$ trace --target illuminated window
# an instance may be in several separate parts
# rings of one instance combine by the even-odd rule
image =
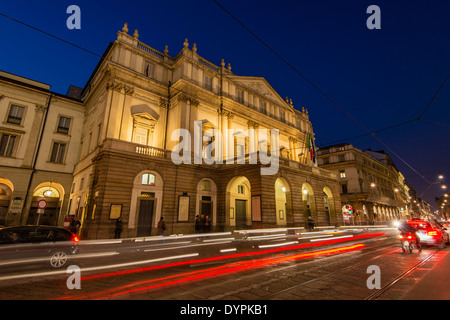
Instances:
[[[139,127],[137,127],[135,128],[134,137],[134,142],[143,145],[147,145],[148,139],[148,129]]]
[[[57,189],[53,187],[47,186],[46,187],[42,187],[36,190],[33,195],[35,197],[58,198],[61,197]]]
[[[155,185],[155,176],[152,174],[147,173],[142,175],[142,185]]]
[[[341,171],[340,172],[340,178],[345,178],[346,176],[345,171],[343,170]]]

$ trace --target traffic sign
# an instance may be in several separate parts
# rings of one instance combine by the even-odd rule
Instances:
[[[38,201],[37,205],[39,209],[45,209],[47,206],[47,201],[44,199],[42,199]]]

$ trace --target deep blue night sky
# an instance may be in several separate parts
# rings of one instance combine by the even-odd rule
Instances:
[[[419,1],[415,0],[405,1],[352,0],[342,1],[323,0],[309,1],[265,1],[219,0],[221,4],[298,70],[369,130],[375,130],[416,118],[420,115],[450,72],[450,3],[446,0]],[[116,32],[122,28],[124,22],[128,22],[131,35],[138,27],[141,41],[161,51],[168,45],[169,55],[174,56],[182,49],[185,37],[189,39],[190,47],[195,41],[200,55],[219,66],[222,57],[236,75],[263,76],[283,98],[287,96],[292,99],[296,108],[308,107],[319,147],[338,141],[351,143],[361,149],[386,150],[409,182],[420,195],[428,185],[414,170],[430,181],[436,181],[438,173],[444,173],[450,185],[449,145],[450,131],[450,79],[422,117],[449,126],[440,125],[422,120],[379,133],[378,137],[408,164],[403,162],[372,136],[354,139],[348,138],[367,133],[344,112],[328,100],[263,45],[211,0],[189,1],[86,1],[82,0],[62,1],[3,1],[0,5],[1,12],[101,55],[109,43],[116,39]],[[0,16],[2,39],[0,54],[0,69],[12,73],[50,84],[54,92],[65,93],[71,84],[83,87],[99,61],[98,57],[64,43]],[[66,28],[67,7],[74,4],[81,8],[81,30],[70,30]],[[381,30],[370,30],[366,27],[367,7],[373,4],[381,8]],[[435,208],[434,197],[443,193],[439,185],[434,185],[423,196]]]

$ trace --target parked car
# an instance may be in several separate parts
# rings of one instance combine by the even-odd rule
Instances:
[[[434,245],[444,247],[447,242],[448,244],[450,240],[449,235],[446,231],[448,230],[435,222],[416,219],[414,219],[407,222],[411,225],[417,229],[417,235],[419,236],[421,244]]]
[[[76,235],[62,228],[47,226],[19,226],[15,227],[9,227],[0,229],[0,265],[4,265],[13,264],[19,261],[26,263],[34,263],[43,261],[48,261],[50,265],[56,268],[64,266],[67,262],[69,258],[79,252],[78,242],[79,240]]]

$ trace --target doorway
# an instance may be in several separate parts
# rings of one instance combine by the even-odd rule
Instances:
[[[239,229],[243,229],[246,227],[247,217],[246,206],[247,208],[247,200],[243,200],[237,199],[235,200],[236,216],[236,227]]]
[[[141,199],[140,201],[137,232],[137,237],[150,236],[151,234],[152,228],[153,214],[154,204],[154,200]]]

